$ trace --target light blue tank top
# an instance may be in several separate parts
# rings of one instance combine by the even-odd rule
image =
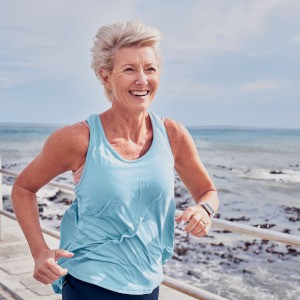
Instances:
[[[61,235],[60,248],[74,252],[74,257],[70,259],[61,259],[57,262],[63,267],[68,269],[68,273],[80,280],[94,284],[110,290],[126,294],[149,294],[163,281],[163,270],[162,266],[173,254],[175,208],[174,195],[174,160],[165,127],[162,120],[156,115],[149,112],[153,130],[153,138],[151,147],[143,156],[135,160],[127,160],[120,156],[109,143],[104,132],[99,115],[92,115],[87,119],[90,129],[90,138],[86,161],[83,172],[75,190],[76,198],[64,215],[61,224]],[[64,276],[53,283],[53,288],[56,293],[61,293]]]

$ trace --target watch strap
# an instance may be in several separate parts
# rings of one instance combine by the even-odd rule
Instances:
[[[201,203],[196,206],[201,206],[206,210],[209,215],[210,219],[211,218],[214,216],[215,212],[213,208],[207,203]]]

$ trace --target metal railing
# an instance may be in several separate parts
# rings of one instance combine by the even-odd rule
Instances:
[[[248,225],[238,223],[221,219],[213,218],[212,221],[212,225],[214,228],[218,228],[229,231],[239,233],[245,234],[257,237],[264,239],[278,242],[300,247],[300,236],[296,236],[267,229],[264,229]],[[47,185],[58,188],[66,192],[73,193],[74,189],[74,186],[65,184],[62,184],[52,181],[47,184]],[[1,169],[0,167],[0,177],[1,173],[7,176],[18,177],[19,173],[7,170]],[[182,212],[180,210],[176,210],[176,215]],[[3,209],[0,204],[0,209]]]
[[[265,229],[258,228],[251,226],[214,218],[212,221],[212,226],[233,232],[245,234],[261,238],[263,239],[275,241],[295,246],[300,246],[300,237]],[[173,278],[165,275],[164,280],[162,284],[197,299],[204,300],[227,300],[220,296],[216,295]],[[2,180],[2,175],[16,177],[20,174],[19,173],[1,169],[1,156],[0,159],[0,240],[3,240],[3,230],[2,215],[17,220],[14,214],[3,210]],[[74,187],[70,185],[62,184],[52,181],[46,185],[59,188],[62,191],[74,194]],[[42,228],[43,232],[53,237],[59,239],[61,235],[57,232],[47,228]],[[176,216],[182,211],[176,209]]]

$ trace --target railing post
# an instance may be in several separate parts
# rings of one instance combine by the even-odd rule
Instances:
[[[2,172],[0,172],[0,210],[3,210],[3,189],[2,176]],[[4,238],[3,227],[3,216],[4,215],[0,214],[0,240],[1,242]],[[0,157],[0,168],[2,171],[1,155]]]

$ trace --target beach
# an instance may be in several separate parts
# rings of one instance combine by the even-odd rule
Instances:
[[[300,130],[286,129],[274,129],[215,127],[190,127],[189,130],[196,144],[199,154],[218,190],[220,202],[220,206],[217,218],[300,236]],[[164,267],[164,273],[229,299],[288,299],[295,300],[300,298],[300,249],[287,245],[220,230],[212,229],[207,237],[199,239],[188,235],[176,224],[174,254]],[[47,136],[61,125],[0,124],[0,152],[3,168],[15,171],[21,171],[41,149]],[[59,224],[64,212],[74,200],[74,196],[54,188],[47,187],[38,193],[41,224],[55,230],[59,230]],[[195,203],[177,175],[175,175],[175,199],[177,209],[182,210]],[[10,193],[14,178],[4,177],[3,191],[5,209],[12,211]],[[56,177],[58,182],[74,185],[71,172]]]

